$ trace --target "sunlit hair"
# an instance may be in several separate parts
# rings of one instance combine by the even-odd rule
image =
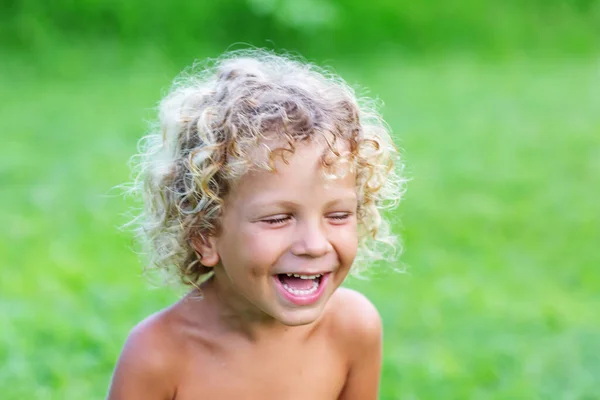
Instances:
[[[274,159],[280,156],[284,160],[292,154],[297,144],[317,139],[327,141],[329,152],[324,158],[324,170],[335,173],[340,160],[350,166],[356,175],[358,234],[360,247],[352,272],[365,269],[373,262],[395,255],[398,251],[396,240],[382,214],[383,209],[395,206],[403,194],[404,181],[400,175],[401,163],[387,127],[370,99],[357,99],[354,91],[339,77],[313,65],[262,50],[229,52],[220,58],[191,68],[177,77],[170,91],[160,103],[157,128],[140,142],[139,154],[132,159],[136,176],[132,191],[142,195],[144,207],[133,223],[152,266],[175,272],[185,284],[199,284],[210,270],[201,264],[190,243],[191,237],[218,235],[224,201],[233,183],[252,168],[274,169]],[[267,152],[264,163],[255,155],[257,150]],[[340,153],[338,143],[344,143],[348,151]],[[274,140],[280,145],[276,149],[266,146]]]

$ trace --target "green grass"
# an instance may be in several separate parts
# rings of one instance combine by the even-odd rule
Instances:
[[[77,1],[67,0],[29,0],[0,3],[0,44],[31,50],[33,46],[37,50],[79,40],[88,43],[99,38],[115,40],[130,45],[152,43],[173,56],[199,51],[197,45],[226,47],[235,42],[300,50],[302,54],[319,54],[328,56],[332,53],[369,54],[373,49],[428,54],[468,50],[496,57],[510,54],[516,50],[546,54],[589,54],[597,51],[600,37],[600,2],[596,0],[514,0],[492,1],[460,0],[430,0],[422,2],[407,0],[382,0],[367,2],[360,0],[276,0],[231,0],[223,2],[172,0],[168,2],[157,0],[100,1],[86,0]]]
[[[408,175],[412,178],[405,202],[393,216],[406,244],[401,262],[408,273],[396,274],[383,267],[367,281],[348,282],[366,293],[379,307],[385,323],[385,354],[381,399],[597,399],[600,373],[600,213],[600,77],[597,60],[516,60],[493,64],[462,59],[432,60],[377,58],[365,63],[335,65],[352,82],[360,82],[386,102],[384,112],[405,151]],[[173,301],[177,294],[172,289],[149,289],[133,251],[130,235],[116,228],[126,220],[126,204],[111,187],[128,180],[127,163],[154,105],[179,68],[147,53],[126,57],[100,50],[41,65],[18,58],[0,69],[0,131],[3,139],[0,151],[0,262],[0,386],[3,399],[82,399],[103,397],[116,359],[128,330],[145,316]]]

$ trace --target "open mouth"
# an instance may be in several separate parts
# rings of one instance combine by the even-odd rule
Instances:
[[[284,297],[296,304],[301,305],[309,304],[317,301],[324,290],[329,273],[309,275],[297,274],[289,274],[279,274],[275,276],[276,283]]]
[[[322,274],[311,275],[289,274],[278,274],[277,277],[285,290],[294,295],[301,296],[309,295],[315,293],[318,289],[322,278]]]

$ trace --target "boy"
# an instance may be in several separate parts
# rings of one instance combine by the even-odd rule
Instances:
[[[339,287],[349,272],[363,266],[356,254],[372,261],[382,257],[381,247],[394,241],[380,213],[383,206],[395,204],[400,199],[402,182],[394,168],[395,150],[387,129],[376,112],[358,102],[352,90],[344,82],[309,65],[262,51],[230,52],[209,67],[182,77],[159,106],[160,132],[147,137],[140,160],[139,186],[146,204],[139,221],[139,236],[148,243],[152,265],[172,270],[194,289],[176,304],[146,319],[131,331],[114,373],[108,399],[255,399],[367,400],[378,398],[382,335],[380,318],[374,306],[359,293]]]

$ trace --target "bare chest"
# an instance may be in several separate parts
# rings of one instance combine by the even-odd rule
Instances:
[[[251,349],[246,346],[190,353],[177,390],[176,400],[196,400],[203,399],[220,400],[232,399],[261,400],[270,399],[307,400],[336,400],[344,386],[347,373],[347,363],[343,356],[332,344],[322,341],[293,346],[285,343],[273,343],[269,345]]]

